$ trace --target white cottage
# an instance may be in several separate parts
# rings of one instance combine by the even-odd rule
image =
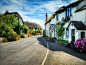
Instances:
[[[59,25],[59,23],[64,23],[63,27],[65,28],[65,33],[62,38],[64,40],[68,40],[69,42],[74,41],[74,42],[79,38],[86,38],[86,0],[79,0],[73,3],[68,5],[69,6],[64,6],[59,9],[46,21],[45,25],[46,35],[50,36],[50,32],[52,32],[52,33],[52,37],[56,37],[56,29],[55,29],[52,31],[50,30],[52,30],[51,27],[53,25],[57,25],[55,24]],[[67,17],[68,20],[66,20]]]

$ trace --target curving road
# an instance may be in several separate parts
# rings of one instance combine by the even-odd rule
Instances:
[[[13,42],[6,43],[0,44],[0,65],[41,65],[43,61],[47,51],[47,50],[48,49],[41,45],[41,44],[45,43],[46,46],[46,44],[45,41],[41,40],[43,39],[39,37],[41,36],[35,36],[37,37],[28,38],[21,40]],[[40,38],[40,41],[37,40],[37,38]]]
[[[6,43],[0,44],[0,65],[86,65],[86,54],[82,54],[77,52],[73,49],[62,46],[48,41],[45,41],[44,37],[43,39],[42,36],[34,36],[36,37],[27,38],[22,40]]]

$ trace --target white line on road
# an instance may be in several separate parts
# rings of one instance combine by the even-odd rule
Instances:
[[[42,38],[47,44],[47,49],[48,47],[47,52],[43,61],[41,65],[45,65],[44,64],[47,58],[49,51],[49,47],[47,41],[46,41]]]

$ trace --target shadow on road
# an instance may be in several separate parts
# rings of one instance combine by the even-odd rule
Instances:
[[[67,47],[61,46],[63,45],[56,44],[52,42],[47,41],[49,46],[49,50],[54,51],[62,51],[74,56],[84,60],[86,61],[86,53],[81,53],[77,51],[74,49]],[[43,45],[46,49],[47,47],[47,43],[41,38],[43,37],[38,37],[37,39],[40,43],[39,44]]]

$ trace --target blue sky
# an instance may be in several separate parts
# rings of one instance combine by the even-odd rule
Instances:
[[[6,9],[7,10],[10,12],[18,12],[20,14],[24,21],[28,21],[27,20],[30,22],[34,22],[40,24],[43,29],[45,28],[44,25],[46,18],[45,20],[46,16],[45,18],[46,11],[48,15],[48,19],[56,10],[58,10],[60,7],[65,6],[73,2],[78,1],[76,0],[0,0],[0,13],[5,13]]]

